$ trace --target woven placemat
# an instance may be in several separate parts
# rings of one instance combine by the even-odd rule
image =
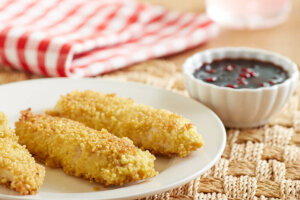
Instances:
[[[300,97],[300,84],[297,90],[284,107],[272,120],[268,125],[254,129],[227,129],[227,144],[224,152],[220,160],[216,163],[214,167],[196,179],[185,185],[164,193],[145,198],[150,200],[187,199],[201,199],[205,200],[222,199],[222,200],[231,199],[300,199]],[[119,80],[140,82],[175,91],[183,95],[187,95],[182,78],[181,70],[172,63],[164,60],[152,60],[100,77]],[[0,67],[0,84],[41,77]]]

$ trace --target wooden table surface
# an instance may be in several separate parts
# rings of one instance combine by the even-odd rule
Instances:
[[[181,67],[186,58],[199,51],[211,48],[230,46],[242,46],[260,48],[277,52],[290,58],[300,66],[300,0],[292,0],[292,10],[288,19],[282,24],[278,26],[268,29],[251,31],[241,30],[230,30],[225,28],[221,28],[218,36],[206,44],[196,48],[176,55],[170,56],[165,59],[172,61],[179,67]],[[166,6],[168,8],[185,12],[192,12],[201,13],[205,11],[204,0],[190,0],[186,1],[180,0],[142,0],[145,2],[149,2]]]

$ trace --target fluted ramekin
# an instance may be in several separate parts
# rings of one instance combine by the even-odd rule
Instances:
[[[183,66],[183,72],[186,89],[187,89],[191,97],[201,102],[213,110],[221,119],[226,127],[245,128],[256,127],[267,123],[272,115],[282,108],[295,89],[299,78],[299,74],[297,65],[289,59],[276,53],[258,49],[242,47],[227,47],[225,48],[221,48],[208,50],[198,53],[187,59]],[[280,66],[288,72],[288,79],[281,83],[268,87],[264,87],[252,89],[237,89],[226,87],[217,86],[195,78],[193,74],[196,69],[200,67],[204,63],[210,63],[214,60],[222,59],[224,58],[240,58],[253,59],[270,62]]]

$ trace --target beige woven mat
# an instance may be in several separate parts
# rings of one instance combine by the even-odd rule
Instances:
[[[300,199],[300,97],[300,84],[298,89],[285,106],[283,110],[275,116],[271,123],[262,128],[242,130],[234,129],[227,130],[227,145],[222,157],[213,168],[195,180],[183,186],[167,192],[146,198],[151,200],[158,199],[201,199],[205,200],[212,199],[294,199]],[[160,60],[153,60],[104,76],[104,78],[133,81],[140,82],[176,91],[184,95],[188,95],[185,91],[180,69],[168,61]],[[30,75],[22,72],[18,72],[0,68],[0,83],[4,83],[35,78],[39,76]]]

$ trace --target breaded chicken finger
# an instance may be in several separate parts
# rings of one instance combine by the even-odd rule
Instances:
[[[46,115],[34,114],[29,110],[21,112],[21,116],[18,122],[16,122],[16,134],[19,136],[21,144],[26,144],[30,152],[47,165],[51,167],[62,167],[65,172],[70,175],[81,177],[106,185],[122,185],[131,182],[148,178],[156,175],[157,173],[154,168],[154,163],[155,157],[147,151],[143,151],[134,146],[132,142],[126,138],[119,138],[109,133],[104,129],[99,131],[89,128],[78,122],[63,118]]]
[[[61,96],[54,109],[46,112],[51,115],[56,115],[72,119],[81,122],[90,127],[99,130],[105,128],[114,135],[121,137],[129,137],[135,144],[143,149],[149,150],[153,153],[171,156],[170,155],[175,154],[182,157],[187,156],[190,152],[199,148],[203,145],[202,137],[197,133],[196,128],[189,120],[169,111],[162,109],[156,109],[149,106],[135,103],[133,100],[121,97],[117,97],[113,94],[104,94],[93,91],[75,91],[63,96]]]
[[[8,124],[8,120],[6,116],[3,112],[0,112],[0,138],[5,138],[9,139],[8,138],[12,139],[12,140],[17,142],[18,140],[18,138],[15,133],[13,129],[10,128]]]
[[[34,159],[25,147],[17,143],[18,139],[13,130],[8,127],[7,120],[6,116],[2,113],[0,113],[0,183],[18,192],[23,195],[36,194],[43,182],[45,174],[45,170],[43,166],[36,164]]]

